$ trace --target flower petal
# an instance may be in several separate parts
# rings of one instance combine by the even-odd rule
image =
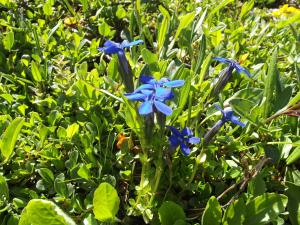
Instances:
[[[98,48],[98,50],[104,52],[106,54],[114,54],[120,52],[118,51],[123,51],[123,50],[120,45],[120,44],[109,40],[104,43],[104,47],[102,48]]]
[[[142,44],[143,42],[143,40],[138,40],[131,42],[126,41],[128,40],[124,40],[121,45],[123,47],[121,48],[126,48],[136,45]]]
[[[188,138],[187,142],[188,140],[188,143],[193,144],[198,144],[200,142],[200,138],[196,137],[190,137],[192,138]]]
[[[147,98],[146,97],[144,94],[138,93],[132,93],[128,94],[125,94],[125,96],[128,100],[135,101],[143,101]]]
[[[148,101],[144,101],[146,102],[142,103],[138,110],[140,115],[145,115],[149,114],[153,112],[153,107],[152,102]]]
[[[172,113],[172,109],[170,107],[163,103],[159,101],[156,101],[155,99],[154,104],[157,110],[168,116],[169,115],[173,114]]]
[[[227,58],[218,57],[214,57],[213,59],[220,62],[225,63],[232,63],[232,60],[226,59]]]
[[[169,89],[164,88],[160,87],[158,88],[156,88],[155,91],[155,95],[158,100],[163,101],[167,100],[168,99],[173,96],[172,93],[173,92]]]
[[[148,84],[149,84],[151,80],[153,80],[155,79],[151,76],[145,75],[141,75],[139,79],[141,83]]]
[[[169,138],[170,145],[173,147],[178,147],[180,143],[179,142],[178,138],[174,135],[171,135]]]
[[[251,77],[251,76],[250,72],[243,67],[237,63],[235,64],[235,68],[239,74],[243,72],[249,77]]]
[[[176,87],[180,87],[184,85],[185,81],[183,80],[172,80],[174,81],[169,81],[164,83],[163,85],[167,87],[175,88]]]
[[[181,150],[182,151],[185,156],[186,154],[186,156],[190,154],[191,151],[189,147],[183,143],[180,144]]]
[[[183,129],[181,133],[183,136],[192,136],[193,134],[193,132],[191,131],[192,130],[187,127]]]
[[[175,127],[171,126],[166,126],[167,128],[171,130],[171,131],[175,136],[179,137],[182,135],[180,133]]]
[[[142,84],[144,85],[140,85],[134,92],[138,92],[142,90],[153,90],[154,89],[153,85],[149,84]]]
[[[247,126],[245,124],[239,121],[239,117],[235,116],[232,116],[230,121],[235,124],[239,125],[239,126],[243,127]]]

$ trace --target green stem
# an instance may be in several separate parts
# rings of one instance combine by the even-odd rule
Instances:
[[[154,180],[155,180],[154,187],[153,185],[151,200],[150,198],[149,205],[151,206],[156,194],[158,188],[162,173],[163,169],[162,150],[161,153],[160,152],[159,156],[156,169]]]
[[[148,169],[148,156],[146,150],[145,150],[141,157],[142,157],[141,160],[142,166],[141,177],[140,181],[139,190],[136,202],[135,206],[136,205],[140,202],[140,201],[144,192],[143,192],[145,180],[145,175]]]

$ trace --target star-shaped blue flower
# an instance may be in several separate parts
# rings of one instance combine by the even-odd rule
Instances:
[[[243,72],[249,77],[251,77],[251,76],[250,72],[243,67],[237,62],[234,60],[218,57],[214,57],[213,59],[220,62],[229,64],[229,66],[235,69],[236,69],[236,70],[239,74]]]
[[[143,75],[139,78],[143,84],[139,87],[132,93],[126,94],[125,95],[129,100],[134,101],[141,101],[143,102],[139,108],[139,115],[147,115],[154,112],[156,110],[166,115],[170,115],[172,112],[171,108],[165,104],[165,101],[172,99],[174,95],[170,88],[179,87],[184,84],[184,80],[177,80],[171,81],[167,78],[162,78],[158,81],[154,79],[154,78],[150,76]]]
[[[193,136],[193,132],[187,127],[182,130],[181,132],[176,129],[175,127],[171,126],[167,126],[167,128],[169,128],[171,130],[172,134],[169,138],[171,148],[176,149],[179,145],[184,155],[189,155],[191,151],[189,147],[188,148],[188,144],[196,144],[200,142],[200,138],[196,137]]]
[[[222,117],[221,122],[222,120],[222,124],[224,124],[229,121],[242,127],[246,126],[245,125],[245,124],[239,121],[239,117],[238,117],[234,115],[234,111],[229,107],[227,107],[223,110],[219,105],[214,105],[217,109],[221,111],[223,116]]]
[[[156,110],[166,115],[168,115],[172,114],[172,109],[164,103],[164,102],[172,96],[172,94],[171,90],[159,87],[154,90],[144,89],[140,89],[139,92],[134,92],[129,94],[125,94],[125,95],[129,100],[134,101],[141,101],[143,102],[140,106],[138,110],[140,115],[147,115],[154,112]]]
[[[118,43],[113,41],[108,40],[104,43],[104,47],[100,48],[98,48],[98,50],[104,52],[106,54],[120,54],[124,53],[124,49],[136,45],[142,44],[143,42],[142,40],[132,41],[134,42],[129,42],[126,40],[125,39],[122,43]]]

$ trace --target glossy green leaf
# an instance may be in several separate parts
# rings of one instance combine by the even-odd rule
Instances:
[[[38,82],[42,81],[42,77],[38,67],[36,63],[33,61],[31,63],[31,71],[33,79]]]
[[[245,204],[243,200],[244,199],[238,199],[228,206],[229,207],[225,210],[224,215],[222,221],[222,225],[243,225],[243,223],[245,219]]]
[[[289,165],[296,162],[300,159],[300,147],[296,147],[298,148],[295,148],[291,154],[289,156],[286,161],[287,163],[287,165]]]
[[[76,225],[74,221],[66,214],[55,204],[52,202],[47,200],[37,199],[32,199],[24,209],[22,212],[20,220],[19,225],[46,225],[44,224],[51,225]]]
[[[298,185],[293,184],[295,183],[286,182],[286,184],[288,188],[286,191],[287,197],[288,195],[288,202],[287,207],[289,214],[289,218],[291,222],[292,225],[299,225],[300,223],[300,197],[299,199],[300,193],[300,186]]]
[[[13,120],[6,129],[2,136],[0,144],[0,147],[2,155],[6,158],[6,160],[10,157],[13,151],[19,134],[24,124],[24,118],[22,118],[18,117]]]
[[[279,215],[279,214],[284,212],[287,205],[288,200],[287,196],[275,193],[267,193],[257,197],[251,201],[246,205],[246,216],[245,220],[244,225],[258,225],[267,224],[277,219]]]
[[[113,186],[108,183],[101,183],[95,191],[93,199],[93,211],[96,219],[102,222],[114,221],[117,213],[119,209],[120,201],[117,192]]]
[[[11,31],[7,33],[4,37],[2,41],[3,41],[4,48],[8,50],[9,51],[11,50],[14,44],[14,33],[15,32]]]
[[[212,196],[207,203],[207,204],[203,213],[201,221],[202,224],[211,225],[217,225],[221,224],[222,216],[222,212],[221,207],[216,197]]]
[[[179,224],[182,222],[176,222],[180,220],[186,221],[185,220],[185,214],[181,206],[171,201],[165,201],[163,203],[158,210],[159,219],[162,225],[170,225]]]

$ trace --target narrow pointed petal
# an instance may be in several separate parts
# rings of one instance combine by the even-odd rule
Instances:
[[[192,130],[187,127],[183,129],[181,133],[183,136],[192,136],[193,134],[193,132],[191,131]]]
[[[170,81],[166,82],[163,84],[164,86],[172,88],[179,87],[183,86],[185,82],[184,80],[172,80],[174,81]]]
[[[186,154],[186,156],[190,154],[191,151],[189,147],[183,143],[180,144],[181,150],[182,151],[185,156]]]
[[[151,80],[155,80],[154,79],[152,76],[142,75],[141,75],[139,79],[141,80],[139,81],[145,84],[149,84]]]
[[[119,43],[117,43],[113,41],[107,40],[104,44],[105,47],[109,47],[114,46],[118,47]]]
[[[167,88],[158,87],[160,88],[156,88],[155,93],[157,99],[161,101],[163,101],[167,99],[170,99],[172,92],[170,89],[165,89]]]
[[[152,96],[154,94],[154,90],[144,89],[140,90],[141,93],[148,97]]]
[[[251,77],[251,76],[250,72],[243,67],[237,63],[235,64],[235,68],[239,74],[243,72],[249,77]]]
[[[147,102],[142,103],[138,110],[140,115],[145,115],[149,114],[153,112],[153,106],[151,102],[149,101],[145,101]]]
[[[153,85],[149,84],[142,84],[144,85],[140,85],[134,92],[138,92],[142,90],[153,90],[154,89]]]
[[[169,137],[170,145],[173,147],[178,147],[180,143],[179,142],[178,138],[174,135],[173,135]]]
[[[231,120],[230,121],[235,124],[240,125],[238,126],[245,127],[246,125],[244,123],[240,122],[238,117],[236,116],[232,116]]]
[[[138,93],[134,93],[130,94],[125,94],[125,96],[128,100],[135,101],[142,101],[146,100],[146,96],[144,94]]]
[[[167,128],[171,130],[171,131],[175,136],[179,137],[182,135],[180,133],[175,127],[171,126],[166,126]]]
[[[193,144],[198,144],[200,142],[200,138],[196,137],[190,137],[192,138],[188,138],[188,143]]]
[[[232,61],[231,60],[220,57],[214,57],[213,59],[220,62],[225,63],[232,63]]]
[[[159,101],[154,101],[154,104],[157,110],[168,116],[169,115],[173,114],[172,113],[172,109],[170,107],[163,103]]]
[[[223,110],[219,105],[215,104],[214,103],[214,107],[220,111],[222,112]]]
[[[127,48],[132,46],[142,44],[143,42],[143,40],[137,40],[132,42],[124,41],[122,42],[122,46],[123,48]]]

